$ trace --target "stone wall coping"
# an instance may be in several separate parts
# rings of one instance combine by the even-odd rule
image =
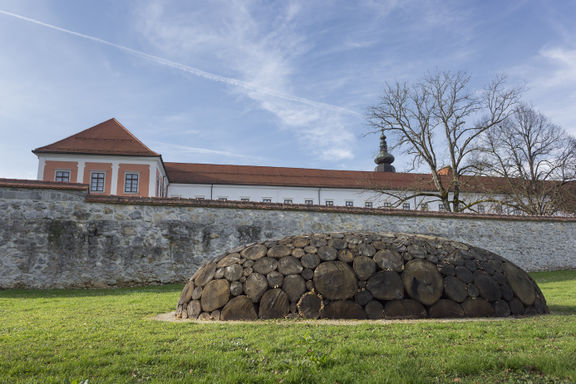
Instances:
[[[392,209],[353,207],[330,206],[295,204],[251,202],[190,199],[184,198],[160,198],[154,197],[150,198],[115,196],[106,196],[88,195],[85,201],[91,203],[99,203],[131,205],[174,206],[186,207],[265,210],[296,211],[302,211],[332,213],[342,213],[372,215],[409,216],[418,217],[455,218],[489,220],[531,221],[552,222],[576,222],[576,217],[564,217],[518,216],[490,214],[439,212]]]
[[[86,184],[73,183],[51,182],[37,180],[15,179],[0,178],[0,187],[13,188],[36,189],[68,190],[88,191],[88,185]]]

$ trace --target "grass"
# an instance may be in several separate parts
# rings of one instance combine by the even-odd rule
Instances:
[[[268,321],[256,324],[220,323],[172,323],[153,321],[152,316],[173,310],[182,286],[171,286],[102,290],[0,290],[0,383],[91,383],[443,383],[576,383],[576,270],[533,274],[547,298],[553,315],[497,321],[360,323],[349,325],[312,324],[293,321]]]

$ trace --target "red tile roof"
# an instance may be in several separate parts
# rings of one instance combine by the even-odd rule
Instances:
[[[430,174],[400,173],[375,172],[371,171],[352,171],[256,166],[182,163],[165,162],[165,167],[170,183],[195,184],[252,185],[334,188],[367,189],[410,190],[417,191],[435,191]],[[495,192],[504,188],[504,179],[481,177],[463,177],[462,182],[462,189],[467,192]],[[449,185],[449,176],[442,176],[444,185]]]
[[[111,155],[138,156],[143,156],[160,157],[160,155],[150,149],[139,140],[114,118],[106,121],[52,144],[35,149],[32,153],[59,153]]]
[[[4,187],[17,188],[47,189],[70,190],[88,190],[88,185],[86,184],[73,183],[53,182],[38,180],[16,179],[12,179],[0,178],[0,186]]]

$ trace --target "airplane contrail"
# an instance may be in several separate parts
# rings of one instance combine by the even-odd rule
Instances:
[[[147,59],[156,63],[180,70],[202,78],[253,91],[289,101],[296,102],[319,108],[356,115],[361,115],[358,112],[339,106],[315,101],[300,97],[286,94],[271,89],[233,78],[227,77],[204,71],[200,69],[176,62],[140,51],[89,35],[77,32],[50,24],[31,18],[0,9],[0,13],[9,16],[38,25],[105,45],[110,46],[141,58]]]

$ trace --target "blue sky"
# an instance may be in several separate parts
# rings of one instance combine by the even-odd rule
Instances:
[[[481,87],[498,74],[506,74],[510,85],[526,87],[525,100],[549,116],[551,120],[576,136],[576,0],[539,1],[461,0],[256,1],[242,0],[187,1],[153,0],[124,1],[110,0],[0,0],[0,177],[36,178],[37,159],[30,151],[114,117],[168,161],[365,170],[371,170],[379,141],[377,135],[364,135],[370,130],[366,122],[366,109],[377,101],[386,81],[414,81],[433,69],[469,71],[476,86]],[[408,169],[409,161],[395,152],[397,170]]]

